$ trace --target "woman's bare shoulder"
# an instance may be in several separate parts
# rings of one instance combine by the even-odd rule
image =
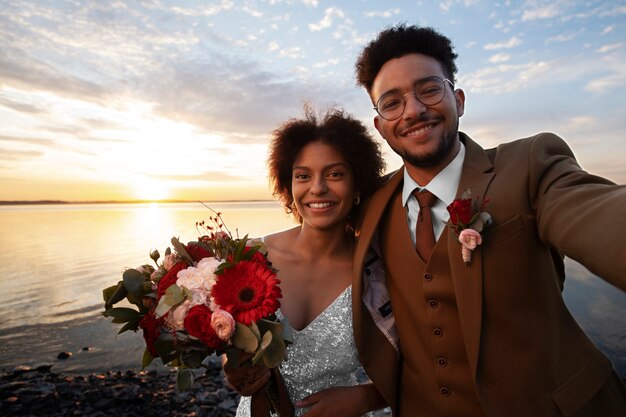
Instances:
[[[263,240],[266,246],[271,253],[273,251],[282,253],[289,252],[289,249],[293,247],[293,244],[297,235],[299,231],[299,227],[295,227],[293,228],[270,234],[264,237]]]

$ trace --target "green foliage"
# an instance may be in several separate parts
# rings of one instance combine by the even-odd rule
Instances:
[[[209,353],[208,349],[204,349],[200,350],[187,350],[181,354],[181,360],[184,366],[191,368],[198,368],[202,366],[203,360],[207,357]]]
[[[158,355],[161,359],[164,364],[170,363],[177,358],[176,343],[173,335],[169,333],[161,333],[153,345],[156,350]]]
[[[112,323],[125,323],[129,322],[134,319],[139,320],[140,318],[140,313],[134,309],[122,307],[116,308],[110,308],[105,310],[102,314],[106,317],[113,317]]]
[[[123,283],[123,281],[119,281],[118,284],[104,289],[103,292],[103,296],[105,303],[105,309],[111,308],[113,305],[122,300],[127,296],[127,291]]]
[[[234,346],[235,346],[249,353],[254,353],[259,345],[259,339],[253,331],[249,327],[237,322],[235,332],[232,338]]]
[[[193,265],[193,260],[192,258],[187,251],[184,245],[180,242],[178,238],[174,237],[171,240],[172,246],[173,244],[174,249],[182,259],[186,261],[189,265]]]
[[[187,391],[192,388],[194,381],[194,375],[191,369],[184,368],[178,370],[176,387],[179,392]]]
[[[130,330],[137,331],[139,328],[139,323],[141,319],[141,317],[139,314],[137,317],[130,320],[119,330],[117,334],[120,334]]]
[[[174,284],[167,288],[166,292],[161,298],[155,310],[155,314],[157,317],[161,317],[164,315],[173,307],[185,300],[186,294],[180,287]]]
[[[147,280],[144,274],[135,269],[130,269],[124,270],[123,276],[123,280],[124,286],[128,292],[134,296],[139,298],[143,297],[143,283]]]
[[[142,359],[142,370],[144,369],[151,364],[154,358],[153,357],[149,350],[146,348],[144,351],[144,353]]]
[[[270,342],[265,346],[263,355],[261,357],[265,365],[269,368],[273,368],[279,366],[282,361],[286,358],[286,345],[283,338],[285,325],[283,323],[266,320],[259,320],[259,327],[264,334],[264,339],[269,333],[272,338],[268,338]]]

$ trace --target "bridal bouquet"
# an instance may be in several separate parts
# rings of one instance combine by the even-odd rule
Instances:
[[[203,235],[197,241],[183,244],[176,238],[172,238],[173,251],[168,247],[162,261],[157,249],[149,254],[155,265],[148,264],[124,270],[121,281],[103,290],[105,309],[102,314],[123,325],[118,334],[130,330],[142,330],[146,345],[142,363],[145,369],[157,356],[164,363],[178,368],[177,387],[181,390],[190,388],[193,383],[193,368],[200,368],[208,355],[225,353],[231,366],[246,366],[240,359],[244,351],[246,359],[252,355],[252,364],[262,361],[269,368],[276,368],[286,357],[286,345],[291,339],[289,324],[278,320],[275,314],[280,305],[281,292],[276,274],[267,258],[267,252],[263,243],[234,237],[225,226],[220,213],[216,213],[208,226],[203,221],[196,224]],[[125,299],[133,307],[114,307],[117,303]]]

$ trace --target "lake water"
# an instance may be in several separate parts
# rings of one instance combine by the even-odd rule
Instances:
[[[19,364],[32,365],[46,362],[55,364],[53,370],[74,373],[98,372],[109,369],[139,369],[144,346],[140,333],[129,332],[116,336],[119,327],[100,315],[103,305],[101,290],[119,280],[124,269],[150,262],[149,251],[157,248],[162,254],[174,235],[184,242],[197,239],[196,222],[208,219],[212,213],[199,203],[146,204],[85,204],[0,206],[0,369],[10,369]],[[568,260],[565,299],[573,314],[594,341],[612,359],[622,377],[626,375],[626,294],[594,276],[578,264]],[[260,236],[294,226],[293,220],[274,202],[246,202],[242,203],[210,203],[212,208],[223,213],[224,221],[234,234],[237,226],[240,235]],[[55,359],[60,351],[71,351],[74,356],[64,361]],[[152,367],[160,369],[156,360]]]

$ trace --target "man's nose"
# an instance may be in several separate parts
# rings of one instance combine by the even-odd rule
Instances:
[[[410,119],[414,118],[423,113],[427,110],[427,106],[418,100],[414,91],[408,93],[403,97],[405,106],[405,109],[403,115],[403,119]]]

